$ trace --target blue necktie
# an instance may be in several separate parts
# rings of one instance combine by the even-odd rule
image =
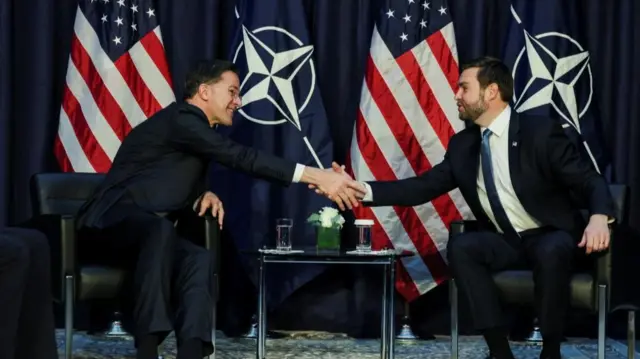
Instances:
[[[494,180],[489,139],[492,133],[488,128],[483,133],[482,137],[481,158],[481,162],[485,186],[489,202],[496,221],[502,230],[506,235],[518,235],[511,223],[501,202],[497,191],[495,182]]]

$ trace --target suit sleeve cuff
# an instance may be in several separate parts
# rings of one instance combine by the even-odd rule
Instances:
[[[296,164],[296,165],[292,180],[292,183],[299,183],[302,177],[305,167],[305,166],[300,164]]]
[[[371,187],[367,182],[361,182],[364,187],[365,187],[366,191],[366,193],[362,200],[364,202],[372,202],[373,200],[372,188]]]

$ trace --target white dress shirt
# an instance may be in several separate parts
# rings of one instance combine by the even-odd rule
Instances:
[[[493,170],[496,187],[500,200],[514,229],[519,232],[540,227],[540,223],[529,214],[525,210],[516,195],[511,180],[509,169],[509,147],[508,130],[511,113],[511,109],[508,105],[488,127],[493,133],[489,138],[489,142],[491,153]],[[503,232],[495,220],[487,195],[480,160],[479,165],[478,174],[476,182],[479,199],[483,209],[489,218],[495,225],[499,232]],[[366,189],[366,193],[362,201],[373,201],[373,194],[370,185],[365,182],[362,182]],[[482,127],[480,136],[487,129]]]
[[[520,232],[531,229],[538,228],[541,224],[527,213],[517,197],[511,180],[509,168],[509,130],[509,125],[511,114],[511,109],[508,105],[488,127],[493,133],[489,138],[489,142],[494,179],[498,195],[508,217],[516,232]],[[496,221],[488,199],[483,176],[482,166],[480,161],[476,183],[480,202],[485,212],[489,218],[495,225],[499,232],[503,233]],[[480,137],[486,129],[482,127]]]

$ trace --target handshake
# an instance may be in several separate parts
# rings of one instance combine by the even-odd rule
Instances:
[[[358,206],[361,199],[366,195],[367,189],[363,184],[353,179],[349,174],[344,171],[344,167],[339,165],[333,161],[332,168],[324,170],[306,166],[301,178],[301,182],[308,183],[310,189],[314,189],[316,193],[323,195],[336,203],[340,209],[344,211],[347,208],[351,209]]]

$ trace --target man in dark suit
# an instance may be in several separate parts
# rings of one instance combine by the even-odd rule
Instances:
[[[222,227],[224,212],[223,205],[214,193],[207,191],[207,170],[210,160],[284,186],[294,182],[314,184],[327,190],[341,207],[359,204],[354,196],[346,191],[348,179],[330,170],[322,170],[294,163],[238,144],[218,134],[213,127],[217,125],[231,126],[234,113],[241,104],[239,93],[239,79],[233,63],[218,60],[199,63],[186,77],[184,102],[171,104],[134,128],[122,143],[105,180],[83,207],[78,216],[78,227],[87,234],[107,237],[111,248],[125,254],[131,244],[136,250],[134,273],[134,307],[133,314],[138,359],[157,358],[157,346],[171,330],[175,330],[178,340],[178,359],[201,358],[212,353],[211,332],[212,324],[211,272],[209,253],[182,236],[173,224],[179,218],[178,225],[195,210],[201,215],[208,211],[217,217]]]
[[[541,358],[559,358],[564,317],[568,306],[571,264],[576,246],[586,248],[586,253],[607,249],[609,241],[608,223],[614,216],[613,202],[604,178],[597,173],[588,161],[583,160],[556,120],[518,114],[508,106],[513,90],[513,80],[507,67],[497,59],[481,58],[462,67],[456,98],[460,119],[473,121],[472,125],[452,137],[443,161],[425,173],[409,179],[351,184],[353,188],[367,193],[361,198],[365,206],[416,206],[430,201],[456,188],[460,190],[479,223],[481,231],[463,234],[449,241],[447,252],[450,267],[460,289],[469,301],[473,323],[483,332],[493,358],[513,358],[507,339],[507,334],[491,273],[521,263],[527,264],[533,268],[536,288],[536,306],[544,341]],[[577,208],[570,198],[570,191],[578,194],[588,205],[590,218],[586,229]],[[342,170],[334,165],[334,171]]]
[[[53,302],[51,294],[50,255],[47,238],[39,231],[32,229],[12,227],[0,229],[0,359],[20,359],[24,358],[41,359],[54,359],[58,358],[55,336],[55,330],[53,312]]]

